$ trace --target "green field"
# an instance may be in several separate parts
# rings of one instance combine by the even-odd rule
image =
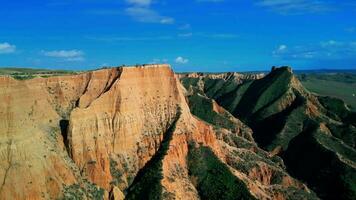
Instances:
[[[324,96],[330,96],[339,98],[343,100],[354,110],[356,110],[356,74],[332,73],[326,73],[324,74],[309,74],[299,75],[299,79],[300,79],[305,88],[311,92]]]
[[[24,80],[31,79],[37,77],[42,77],[44,78],[52,76],[57,76],[73,74],[78,73],[74,71],[64,70],[53,70],[43,69],[23,68],[0,68],[0,76],[10,76],[16,79],[20,80]]]

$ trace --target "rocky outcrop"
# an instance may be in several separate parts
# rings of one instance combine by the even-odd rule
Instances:
[[[183,83],[187,89],[187,96],[188,104],[191,110],[192,114],[205,121],[214,127],[214,132],[217,138],[221,151],[222,158],[233,173],[236,176],[245,183],[251,192],[259,199],[290,199],[297,194],[301,198],[312,199],[317,197],[307,190],[307,187],[286,173],[284,164],[281,158],[272,154],[266,152],[259,148],[252,137],[253,131],[245,124],[233,116],[226,110],[219,105],[210,95],[220,94],[224,95],[225,87],[236,86],[237,89],[241,86],[235,84],[234,80],[229,81],[223,80],[223,84],[218,82],[222,80],[217,80],[194,78],[182,78]],[[193,152],[201,152],[203,147],[198,147],[198,149],[194,148]],[[210,91],[215,89],[222,85],[221,89],[214,92]],[[219,175],[214,173],[214,177]],[[224,187],[230,188],[226,184]],[[196,167],[201,165],[193,165]]]
[[[255,80],[263,78],[266,75],[263,73],[243,73],[231,72],[228,72],[224,73],[182,73],[178,74],[179,79],[188,78],[208,79],[221,79],[226,81],[229,80],[233,80],[241,83],[247,80]]]
[[[285,172],[283,162],[276,157],[270,155],[256,146],[251,135],[253,131],[213,101],[207,101],[207,111],[230,121],[234,128],[217,128],[214,120],[206,122],[201,116],[192,115],[185,96],[193,91],[183,89],[178,79],[168,65],[149,65],[143,66],[103,69],[75,75],[45,78],[37,78],[30,80],[20,81],[7,77],[0,77],[0,184],[0,199],[138,199],[145,194],[145,198],[160,199],[199,199],[212,192],[212,197],[221,194],[221,190],[211,190],[204,176],[227,180],[226,184],[215,181],[217,188],[228,187],[227,197],[238,195],[244,198],[274,199],[277,195],[279,199],[290,199],[295,192],[306,198],[317,198],[304,185],[292,178]],[[192,162],[191,157],[199,153],[206,155],[200,163]],[[235,186],[243,188],[243,192],[237,191]],[[216,165],[222,171],[213,171]],[[283,178],[275,180],[277,176]]]
[[[274,68],[270,73],[261,79],[238,84],[234,81],[227,81],[222,77],[216,80],[182,77],[183,85],[190,91],[189,95],[193,96],[197,93],[208,99],[212,99],[246,124],[252,129],[254,139],[260,147],[268,151],[270,156],[279,155],[284,159],[288,170],[293,176],[304,181],[323,199],[353,199],[356,192],[351,180],[355,177],[356,170],[355,165],[355,150],[354,146],[355,136],[355,113],[349,110],[342,101],[334,98],[315,96],[307,91],[293,74],[292,69],[288,67]],[[249,158],[256,157],[247,151],[244,152],[240,150],[235,157],[230,158],[228,164],[238,166],[238,171],[244,171],[246,175],[253,179],[257,179],[263,185],[270,185],[276,181],[285,185],[295,182],[276,166],[262,163],[256,158],[250,164],[248,159],[244,159],[245,154]],[[234,134],[221,134],[226,143],[230,144],[241,145],[241,141],[237,143],[231,138]],[[193,114],[200,114],[194,111],[194,103],[190,103]],[[243,165],[238,163],[239,157],[246,161]],[[272,198],[281,198],[280,193]],[[188,99],[196,101],[193,97]],[[281,196],[289,196],[285,194]]]
[[[68,156],[63,142],[63,138],[59,124],[62,119],[66,114],[80,94],[83,89],[81,81],[86,79],[84,75],[78,75],[80,76],[45,79],[40,78],[26,81],[19,81],[6,77],[0,77],[0,154],[1,158],[0,165],[0,169],[1,186],[0,193],[1,199],[53,199],[61,196],[65,187],[75,184],[84,184],[84,180],[81,177],[75,165]],[[56,86],[53,91],[49,89],[50,85]],[[68,88],[67,93],[63,92],[64,88]]]

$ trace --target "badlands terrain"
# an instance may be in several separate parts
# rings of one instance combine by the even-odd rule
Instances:
[[[250,74],[228,73],[215,74],[193,73],[175,74],[168,65],[146,65],[131,67],[116,67],[84,72],[60,72],[36,71],[0,76],[0,199],[115,199],[268,199],[356,199],[356,154],[355,150],[356,124],[356,114],[341,99],[314,94],[305,88],[289,67],[274,68],[267,74]]]

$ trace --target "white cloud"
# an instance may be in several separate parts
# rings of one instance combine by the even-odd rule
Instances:
[[[71,58],[67,58],[66,61],[73,61],[74,62],[83,61],[86,59],[83,57],[75,57]]]
[[[153,64],[157,64],[168,63],[168,59],[163,58],[165,59],[158,59],[156,58],[154,59],[150,62],[148,63]]]
[[[152,2],[151,0],[126,0],[127,3],[132,4],[138,6],[150,6]]]
[[[345,31],[351,33],[355,33],[356,31],[356,27],[348,27],[350,28],[346,28]]]
[[[41,51],[41,52],[44,56],[56,58],[62,58],[66,60],[67,61],[83,61],[85,60],[84,56],[84,52],[80,50],[55,50],[53,51]]]
[[[189,62],[189,60],[180,56],[176,58],[175,61],[176,63],[181,64],[185,64]]]
[[[126,14],[130,16],[135,20],[139,22],[148,23],[173,24],[176,21],[171,17],[164,16],[160,14],[156,11],[151,8],[152,1],[150,0],[126,0],[126,1],[130,6],[125,9]]]
[[[280,54],[286,51],[287,51],[287,45],[281,44],[283,45],[281,45],[275,50],[273,52],[274,55]]]
[[[235,39],[239,37],[240,36],[236,34],[226,33],[211,33],[201,32],[199,33],[194,33],[194,36],[204,37],[214,39]]]
[[[279,51],[283,51],[287,49],[287,46],[285,45],[280,45],[278,49]]]
[[[157,41],[166,40],[170,40],[174,39],[174,37],[167,35],[168,36],[163,35],[161,36],[156,36],[138,37],[140,36],[134,37],[135,36],[127,37],[105,37],[107,36],[99,37],[87,37],[88,39],[101,41],[108,42],[121,42],[138,41]]]
[[[321,46],[323,47],[327,47],[338,46],[343,45],[343,43],[338,41],[332,40],[328,40],[330,41],[325,41],[320,43]]]
[[[217,40],[233,40],[239,38],[239,35],[235,34],[223,33],[204,33],[200,32],[196,33],[188,32],[184,32],[186,33],[179,33],[175,36],[171,35],[162,35],[142,36],[88,36],[86,37],[87,39],[100,41],[107,42],[120,42],[141,41],[156,41],[173,40],[181,38],[187,38],[194,37],[207,38]]]
[[[111,65],[107,63],[103,63],[98,66],[103,67],[107,67],[111,66]]]
[[[84,55],[84,53],[82,51],[78,50],[56,50],[52,51],[42,51],[44,55],[50,57],[67,58],[79,57]]]
[[[4,43],[0,43],[0,54],[5,54],[14,53],[16,51],[16,47],[17,46],[13,45],[10,44],[6,42]]]
[[[159,22],[162,24],[172,24],[176,21],[172,18],[168,17],[162,17],[161,15],[161,20]]]
[[[238,35],[234,34],[227,34],[224,33],[220,34],[215,34],[205,35],[208,37],[219,39],[233,39],[238,37]]]
[[[332,40],[328,41],[324,41],[316,44],[306,45],[301,45],[290,47],[290,48],[285,45],[281,45],[275,50],[271,53],[276,57],[284,59],[323,59],[327,58],[330,59],[338,59],[356,57],[356,42],[344,42]]]
[[[130,7],[126,9],[126,13],[134,19],[139,22],[150,23],[170,24],[172,24],[174,23],[174,19],[169,17],[161,16],[160,14],[153,10],[149,8],[143,7]]]
[[[211,2],[214,3],[223,2],[226,0],[195,0],[198,2]]]
[[[191,29],[191,25],[189,24],[183,24],[185,25],[181,25],[181,26],[177,28],[180,30],[184,30]]]
[[[193,33],[189,32],[191,33],[183,33],[177,35],[180,37],[192,37],[193,35]]]
[[[293,15],[295,14],[316,13],[324,12],[327,11],[332,10],[332,8],[326,1],[320,0],[258,0],[256,4],[259,6],[265,7],[274,11],[281,14]]]

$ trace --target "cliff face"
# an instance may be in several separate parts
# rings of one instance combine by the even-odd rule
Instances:
[[[251,136],[253,131],[214,102],[208,102],[206,109],[219,119],[227,120],[233,128],[218,128],[214,125],[215,119],[207,122],[191,114],[185,97],[190,91],[184,89],[168,65],[152,65],[150,66],[105,69],[71,76],[53,77],[19,81],[6,77],[0,77],[0,199],[69,199],[73,198],[82,199],[138,199],[142,198],[155,199],[200,199],[211,193],[216,196],[223,192],[218,188],[228,188],[227,194],[232,198],[236,195],[248,199],[290,199],[295,192],[305,197],[316,198],[305,186],[292,178],[285,172],[283,162],[277,157],[272,156],[257,147]],[[212,176],[215,184],[225,180],[222,185],[211,188],[207,178]],[[207,158],[200,161],[192,158],[198,155],[203,155]]]
[[[62,117],[60,115],[61,111],[56,112],[56,108],[60,108],[50,102],[55,101],[63,103],[62,110],[67,110],[70,106],[71,99],[67,99],[61,91],[61,87],[65,84],[70,84],[78,90],[82,90],[80,81],[85,79],[84,75],[76,77],[66,77],[62,79],[55,78],[50,80],[42,79],[36,79],[28,81],[18,81],[5,77],[0,77],[0,144],[1,168],[0,173],[1,181],[0,196],[4,199],[37,199],[54,198],[58,197],[63,188],[62,184],[67,185],[71,185],[79,181],[76,171],[71,169],[74,165],[66,154],[61,133],[59,127],[59,123]],[[57,90],[55,95],[50,94],[47,89],[47,85],[56,85]],[[79,92],[72,91],[70,97],[74,100]],[[58,94],[58,98],[53,96]]]
[[[356,192],[353,182],[356,173],[355,162],[355,130],[356,115],[347,108],[343,101],[334,98],[317,96],[310,93],[302,86],[289,67],[273,68],[269,74],[262,78],[237,84],[235,80],[227,80],[223,77],[216,79],[209,78],[203,79],[199,78],[183,77],[182,82],[189,92],[189,103],[192,113],[202,118],[207,117],[206,112],[193,112],[202,106],[202,97],[208,101],[214,101],[224,108],[251,128],[252,135],[258,146],[274,155],[280,155],[285,162],[288,171],[294,176],[304,181],[323,199],[354,199]],[[265,165],[254,161],[253,165],[259,169],[260,177],[262,182],[273,182],[275,175],[270,176],[271,172]],[[225,140],[232,143],[231,134],[225,135]],[[216,125],[220,125],[217,117],[212,117]],[[256,168],[247,173],[252,176]],[[238,159],[232,159],[233,163]],[[284,179],[285,183],[290,182]]]
[[[263,78],[266,75],[263,73],[257,73],[245,74],[234,72],[228,72],[224,73],[184,73],[178,74],[179,79],[188,78],[208,79],[222,79],[226,81],[231,80],[238,82],[243,82],[247,80],[255,80]]]

